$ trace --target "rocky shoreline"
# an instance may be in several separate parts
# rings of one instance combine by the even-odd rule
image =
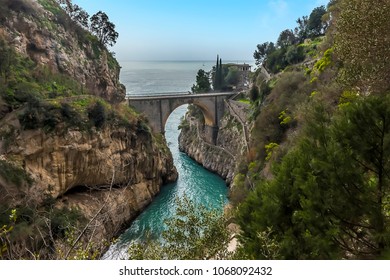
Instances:
[[[236,165],[239,161],[238,159],[245,153],[246,149],[245,139],[242,132],[242,126],[234,117],[226,113],[221,122],[218,134],[216,145],[212,145],[206,142],[202,136],[202,122],[196,118],[187,113],[183,121],[182,128],[179,138],[179,149],[193,159],[209,170],[216,173],[224,179],[229,186],[232,183],[235,175]]]

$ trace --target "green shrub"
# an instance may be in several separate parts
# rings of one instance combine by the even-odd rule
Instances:
[[[266,145],[265,146],[266,152],[267,154],[266,159],[267,161],[271,159],[272,155],[274,150],[279,147],[279,144],[271,142],[272,143],[270,143]]]
[[[51,211],[50,215],[51,223],[51,230],[55,238],[61,237],[59,238],[65,237],[66,232],[70,229],[70,227],[75,225],[80,221],[84,221],[83,217],[79,211],[75,209],[71,209],[63,208],[61,209],[55,208]]]
[[[4,160],[0,160],[0,176],[4,178],[8,183],[12,183],[18,187],[21,187],[24,182],[26,182],[30,185],[31,185],[33,181],[29,175],[27,174],[25,170],[18,166],[9,162]]]
[[[24,112],[25,113],[20,114],[19,117],[19,121],[23,128],[23,129],[27,130],[36,129],[40,127],[41,127],[42,120],[42,116],[41,115],[36,107],[28,106]]]
[[[288,47],[287,51],[285,55],[286,62],[291,65],[291,64],[295,64],[301,62],[305,59],[305,50],[303,46],[295,45]]]
[[[88,109],[88,116],[89,118],[93,123],[96,128],[101,128],[105,123],[107,118],[106,111],[105,107],[104,106],[101,102],[97,101],[93,106]]]

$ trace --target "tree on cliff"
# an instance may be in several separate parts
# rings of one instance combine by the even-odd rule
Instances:
[[[305,39],[310,38],[314,38],[318,36],[324,35],[325,32],[328,27],[328,22],[323,20],[324,15],[328,12],[324,5],[316,8],[311,12],[310,16],[303,16],[302,18],[298,18],[296,22],[299,25],[294,29],[294,33],[297,39],[301,44]]]
[[[262,65],[265,60],[266,60],[267,56],[276,51],[276,48],[274,43],[272,42],[264,42],[266,43],[258,44],[257,46],[257,50],[255,50],[254,55],[253,55],[256,61],[256,65]]]
[[[109,21],[108,15],[101,11],[98,12],[91,17],[91,22],[90,29],[92,33],[96,35],[101,43],[105,45],[113,46],[116,42],[117,39],[119,35],[115,30],[115,24]]]
[[[83,9],[79,6],[75,4],[73,4],[71,0],[57,0],[57,1],[64,10],[70,17],[73,20],[83,27],[87,29],[89,25],[89,14]]]
[[[310,15],[308,20],[307,23],[308,34],[310,38],[313,38],[319,36],[324,35],[325,32],[328,26],[327,22],[323,20],[324,15],[327,13],[325,6],[321,6],[316,8],[315,8]]]
[[[309,113],[305,130],[299,142],[282,160],[280,164],[274,166],[274,179],[260,181],[255,189],[240,207],[238,218],[242,231],[242,242],[247,258],[267,258],[260,236],[269,233],[267,243],[278,245],[278,258],[293,259],[373,258],[388,257],[390,249],[388,209],[390,170],[389,158],[390,154],[390,97],[385,98],[373,96],[356,98],[357,100],[342,104],[336,114],[331,117],[322,104],[314,106]]]
[[[277,46],[281,48],[286,48],[296,43],[296,38],[292,30],[288,29],[287,29],[283,31],[282,31],[279,36],[277,42]]]
[[[210,91],[211,89],[211,87],[209,79],[209,73],[204,71],[203,69],[200,69],[197,74],[196,80],[196,84],[192,86],[191,90],[192,90],[193,93],[206,93]]]

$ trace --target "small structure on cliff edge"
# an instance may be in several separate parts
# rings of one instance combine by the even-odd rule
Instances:
[[[239,82],[237,85],[237,89],[243,89],[248,87],[249,85],[249,74],[251,71],[251,65],[244,63],[242,64],[233,64],[231,65],[237,67],[237,68],[239,72]]]

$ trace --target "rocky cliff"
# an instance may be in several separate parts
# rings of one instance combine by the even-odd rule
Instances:
[[[177,174],[171,154],[163,138],[158,135],[153,135],[145,120],[124,103],[125,91],[119,80],[119,63],[95,37],[70,20],[61,8],[52,0],[17,0],[0,2],[0,123],[0,224],[12,230],[0,234],[0,259],[5,258],[95,258],[121,230],[150,203],[163,184],[176,180]],[[15,218],[9,219],[11,209],[17,210]]]
[[[186,115],[181,126],[182,129],[179,138],[179,149],[184,152],[207,169],[216,173],[226,180],[229,185],[233,181],[236,165],[246,148],[243,134],[242,125],[230,114],[225,114],[221,122],[221,125],[219,129],[216,145],[212,145],[203,140],[202,134],[203,126],[202,120],[198,118],[190,111]]]
[[[69,18],[54,0],[4,0],[1,7],[3,11],[0,15],[0,34],[22,55],[29,58],[38,65],[43,65],[52,72],[63,74],[70,77],[76,81],[83,87],[83,91],[100,96],[112,102],[119,102],[125,99],[125,88],[119,81],[120,66],[107,49],[100,43],[98,39]]]
[[[16,209],[34,208],[49,212],[53,209],[67,209],[77,211],[82,219],[86,221],[93,220],[100,225],[92,232],[90,228],[85,238],[93,240],[100,247],[103,240],[110,240],[114,237],[151,202],[163,184],[176,180],[177,175],[170,152],[162,141],[157,141],[149,131],[145,130],[142,123],[135,123],[133,127],[122,125],[106,125],[99,129],[93,127],[86,131],[76,127],[57,126],[54,131],[46,132],[44,128],[26,130],[22,128],[16,114],[11,113],[0,122],[2,135],[5,129],[12,132],[0,142],[0,164],[3,169],[0,173],[0,191],[3,195],[0,199],[1,204]],[[42,229],[44,239],[49,239],[51,233]],[[85,224],[73,225],[80,230]],[[40,219],[34,212],[34,219]],[[34,239],[42,239],[35,234]],[[59,225],[66,228],[66,223]],[[31,244],[24,245],[31,249]],[[57,229],[49,227],[53,232]],[[50,209],[46,209],[49,202]]]

